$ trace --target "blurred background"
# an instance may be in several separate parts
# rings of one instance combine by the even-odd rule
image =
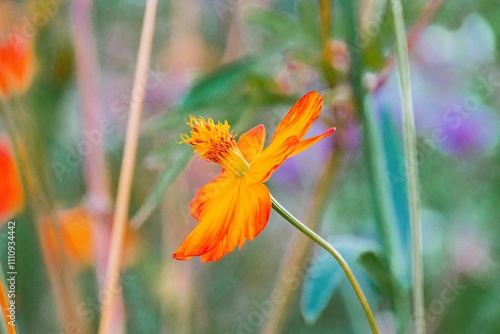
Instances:
[[[171,255],[197,223],[189,214],[189,204],[197,189],[219,174],[220,167],[198,159],[187,145],[178,145],[179,134],[190,131],[184,120],[191,114],[229,122],[238,135],[262,122],[270,136],[290,107],[305,93],[315,89],[326,95],[323,109],[309,136],[336,126],[335,134],[286,162],[267,183],[271,193],[293,214],[336,246],[353,268],[369,300],[382,333],[411,333],[411,280],[408,211],[401,119],[401,98],[394,55],[394,24],[389,0],[328,1],[291,0],[186,0],[158,2],[151,64],[148,73],[137,162],[131,194],[130,225],[127,235],[115,325],[116,333],[368,333],[369,328],[357,299],[337,264],[301,236],[275,212],[259,237],[214,263],[174,260]],[[96,333],[103,299],[101,289],[128,114],[144,9],[144,1],[63,0],[5,1],[0,2],[0,96],[3,112],[0,124],[1,202],[0,258],[4,282],[8,268],[9,221],[15,221],[16,263],[16,324],[19,333]],[[498,333],[500,329],[500,228],[500,134],[499,91],[500,8],[495,1],[402,0],[410,55],[411,80],[417,135],[418,166],[409,169],[419,172],[425,278],[425,318],[427,333]],[[21,63],[12,66],[6,46],[10,42],[27,52]],[[7,66],[23,69],[27,74],[8,75]],[[58,228],[45,222],[51,216]]]

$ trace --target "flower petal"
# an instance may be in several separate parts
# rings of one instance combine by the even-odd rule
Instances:
[[[196,195],[194,199],[189,204],[191,208],[191,214],[196,220],[200,221],[200,217],[206,206],[211,204],[212,201],[216,200],[224,189],[230,186],[230,182],[234,179],[226,170],[222,170],[221,174],[215,178],[210,182],[198,190]]]
[[[246,240],[252,241],[266,226],[270,216],[271,204],[270,194],[266,186],[262,184],[253,184],[246,186],[243,181],[239,194],[235,218],[232,222],[226,235],[218,245],[207,253],[203,254],[201,258],[203,262],[216,261],[223,257],[224,255],[233,251],[237,246],[242,247]]]
[[[285,117],[281,121],[276,129],[274,136],[272,137],[270,147],[275,141],[278,145],[283,142],[288,138],[295,135],[300,140],[307,132],[313,123],[319,116],[322,106],[323,100],[323,96],[319,96],[319,92],[313,91],[306,94],[295,103]]]
[[[275,170],[294,152],[299,142],[298,137],[290,137],[278,147],[276,144],[268,146],[252,164],[249,170],[245,176],[251,179],[255,183],[263,183],[267,181]]]
[[[321,134],[307,139],[300,142],[299,143],[295,149],[295,151],[289,156],[291,157],[305,150],[316,143],[317,142],[326,137],[330,136],[335,130],[335,128],[331,128]]]
[[[186,260],[194,256],[203,256],[201,261],[215,261],[232,251],[237,245],[242,246],[246,239],[252,240],[265,226],[269,218],[271,208],[270,193],[263,184],[250,184],[248,178],[234,178],[225,172],[211,182],[199,190],[197,196],[191,203],[193,216],[198,219],[200,223],[188,236],[174,254],[175,259]]]
[[[56,234],[55,225],[55,221],[49,218],[44,218],[42,226],[42,233],[51,252],[54,253],[61,247],[71,262],[80,267],[92,265],[94,261],[95,234],[93,233],[93,229],[97,228],[91,214],[84,205],[79,205],[74,207],[56,212],[59,231]],[[124,251],[122,261],[123,266],[130,265],[138,248],[138,236],[136,231],[130,227],[127,227],[124,242]],[[58,240],[59,236],[62,239]]]
[[[31,82],[34,74],[35,60],[32,43],[18,40],[15,36],[15,38],[6,38],[0,41],[0,64],[2,64],[0,71],[0,96],[7,97],[14,93],[22,93],[27,89]],[[17,36],[17,32],[11,35]]]
[[[0,223],[2,223],[9,218],[20,211],[24,204],[24,194],[19,173],[7,140],[3,138],[0,138],[0,213]]]
[[[259,156],[262,151],[264,144],[266,134],[264,125],[260,124],[247,132],[240,136],[238,143],[238,147],[241,152],[247,161],[247,162],[251,163]]]

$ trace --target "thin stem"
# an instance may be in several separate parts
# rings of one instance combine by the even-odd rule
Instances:
[[[354,1],[343,1],[346,14],[346,38],[351,56],[350,79],[353,90],[353,99],[355,107],[362,123],[363,137],[363,151],[374,213],[377,231],[382,248],[383,259],[389,267],[389,272],[393,278],[391,286],[390,301],[395,314],[397,332],[406,333],[410,315],[409,306],[409,294],[405,288],[405,284],[407,273],[402,242],[402,234],[395,215],[395,204],[391,195],[391,187],[387,173],[386,154],[381,135],[381,129],[376,120],[373,108],[373,96],[366,93],[362,82],[363,64],[361,50],[357,49],[358,42],[361,35],[357,23],[357,18]]]
[[[262,334],[272,334],[281,332],[295,295],[296,290],[290,284],[281,284],[286,281],[287,274],[294,268],[301,267],[305,263],[313,245],[308,238],[297,232],[293,237],[287,249],[286,256],[280,269],[276,283],[275,289],[280,289],[283,293],[283,302],[278,304],[273,307],[265,324],[262,330]],[[307,217],[305,219],[305,225],[312,229],[317,228],[321,221],[328,203],[328,199],[333,189],[332,185],[334,181],[341,158],[343,156],[340,147],[336,146],[334,150],[336,154],[331,154],[319,177],[311,198]]]
[[[411,90],[408,50],[405,25],[403,16],[402,7],[400,0],[392,0],[392,11],[394,18],[394,26],[396,38],[396,50],[400,87],[402,96],[403,118],[403,131],[406,174],[408,181],[407,186],[409,206],[409,211],[411,231],[412,259],[413,306],[414,318],[414,329],[415,333],[420,334],[425,332],[424,309],[423,270],[421,220],[419,206],[418,175],[416,137]]]
[[[408,47],[409,53],[415,47],[416,43],[425,29],[426,28],[442,6],[445,0],[431,0],[426,3],[422,14],[416,23],[412,27],[408,33]],[[388,59],[386,63],[385,67],[382,72],[378,75],[376,83],[373,87],[373,91],[375,92],[384,86],[393,70],[395,62],[393,54]]]
[[[130,102],[130,113],[127,126],[124,151],[120,174],[116,204],[113,221],[110,250],[107,266],[103,295],[103,307],[102,316],[99,329],[99,334],[106,334],[111,332],[114,299],[118,291],[120,291],[118,282],[121,262],[125,231],[127,221],[133,175],[137,150],[142,108],[151,53],[157,4],[157,0],[148,0],[146,5],[139,47],[137,64],[134,79],[133,89]]]
[[[313,231],[303,224],[291,214],[271,196],[272,204],[272,208],[301,232],[304,234],[332,255],[342,268],[353,288],[364,310],[372,331],[372,333],[379,333],[373,314],[367,301],[351,269],[345,260],[337,250]]]

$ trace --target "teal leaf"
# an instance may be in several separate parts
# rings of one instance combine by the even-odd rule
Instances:
[[[345,274],[339,264],[333,259],[331,255],[321,248],[317,253],[312,262],[312,266],[307,271],[301,298],[301,310],[306,322],[313,324],[317,320],[340,285],[345,276]],[[353,268],[361,254],[377,250],[377,245],[370,239],[358,236],[348,235],[333,238],[329,241],[339,252],[349,264]]]
[[[390,184],[391,194],[396,221],[399,241],[403,253],[401,257],[403,261],[397,265],[404,269],[400,271],[404,274],[400,278],[405,285],[410,284],[410,273],[408,265],[410,262],[410,235],[409,214],[406,173],[404,168],[405,164],[401,139],[393,118],[387,110],[381,109],[381,116],[382,138],[385,154],[386,166]]]

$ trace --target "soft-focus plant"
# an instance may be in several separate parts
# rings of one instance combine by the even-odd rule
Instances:
[[[16,325],[0,329],[25,333],[80,332],[177,333],[367,333],[369,328],[365,313],[335,256],[342,254],[372,310],[380,332],[388,333],[497,333],[500,328],[498,222],[500,173],[498,67],[500,8],[495,1],[320,0],[230,1],[223,0],[158,2],[158,11],[150,11],[155,1],[1,1],[0,5],[0,223],[16,221]],[[321,113],[299,136],[289,135],[280,124],[293,104],[311,90],[324,95]],[[9,231],[4,224],[0,230],[0,262],[7,273]],[[336,131],[293,157],[292,146],[325,133],[335,125]],[[188,145],[179,145],[179,133],[188,133],[181,138],[224,167],[194,157]],[[289,147],[279,154],[279,133],[287,135]],[[0,297],[4,320],[10,299]],[[271,208],[299,229],[283,224]],[[330,254],[302,234],[300,230],[322,244]],[[270,174],[255,181],[251,176],[258,172]],[[421,213],[422,237],[419,242],[418,214]],[[6,296],[10,287],[0,272]],[[415,115],[415,130],[411,125],[411,106]],[[186,120],[193,129],[186,131]]]

